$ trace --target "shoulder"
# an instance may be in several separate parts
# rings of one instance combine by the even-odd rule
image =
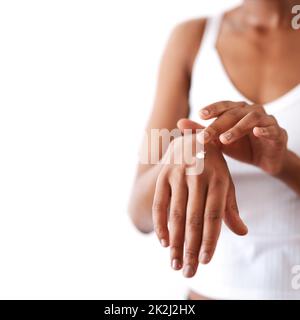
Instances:
[[[187,68],[191,71],[193,66],[194,61],[200,47],[206,24],[208,18],[198,18],[182,22],[175,26],[172,31],[169,40],[169,45],[174,53],[174,50],[179,58],[185,63]]]
[[[191,40],[195,37],[200,36],[204,31],[207,18],[198,18],[196,19],[195,19],[184,21],[178,24],[173,28],[172,35],[178,37],[183,37],[187,39],[187,40]]]

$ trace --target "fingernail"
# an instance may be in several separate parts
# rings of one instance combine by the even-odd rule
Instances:
[[[200,115],[204,117],[206,117],[210,115],[210,114],[209,110],[205,109],[203,109],[200,111]]]
[[[182,266],[181,263],[179,259],[173,259],[172,262],[172,267],[174,270],[178,270],[181,269]]]
[[[184,276],[188,278],[193,276],[194,272],[194,268],[190,265],[186,265],[184,268],[183,273]]]
[[[163,239],[160,240],[162,241],[160,241],[162,246],[164,247],[168,247],[168,243],[167,240]]]
[[[199,259],[201,264],[206,264],[210,261],[210,257],[208,253],[206,252],[204,252],[200,254],[200,258]]]
[[[261,134],[265,134],[266,133],[266,129],[264,128],[260,128],[259,131]]]
[[[230,141],[232,139],[233,135],[231,132],[227,132],[227,133],[222,134],[222,137],[228,141]]]

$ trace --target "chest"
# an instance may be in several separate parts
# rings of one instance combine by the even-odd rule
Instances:
[[[286,35],[282,34],[270,36],[258,37],[252,37],[234,33],[230,34],[225,31],[220,33],[217,43],[217,50],[225,70],[228,76],[239,91],[250,100],[259,103],[265,103],[274,100],[287,92],[300,83],[300,31]]]

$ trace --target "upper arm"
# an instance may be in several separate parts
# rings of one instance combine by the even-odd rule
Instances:
[[[199,48],[202,36],[205,26],[205,19],[198,19],[182,23],[175,27],[170,37],[161,60],[155,99],[153,108],[147,124],[147,134],[152,129],[165,129],[172,130],[177,127],[177,123],[180,119],[188,117],[189,111],[189,94],[191,75],[194,60]],[[139,165],[139,171],[147,170],[149,166]]]

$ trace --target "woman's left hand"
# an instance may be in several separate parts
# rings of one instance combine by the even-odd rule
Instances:
[[[280,127],[275,117],[267,114],[262,106],[258,105],[249,105],[243,102],[235,102],[223,101],[208,106],[202,109],[199,114],[202,119],[207,120],[217,118],[212,124],[205,128],[203,133],[205,143],[215,141],[220,144],[224,153],[240,161],[247,162],[259,167],[266,172],[272,175],[276,175],[280,173],[284,165],[288,151],[287,146],[288,136],[286,131]],[[180,125],[182,129],[193,128],[198,125],[188,120],[184,120]]]

